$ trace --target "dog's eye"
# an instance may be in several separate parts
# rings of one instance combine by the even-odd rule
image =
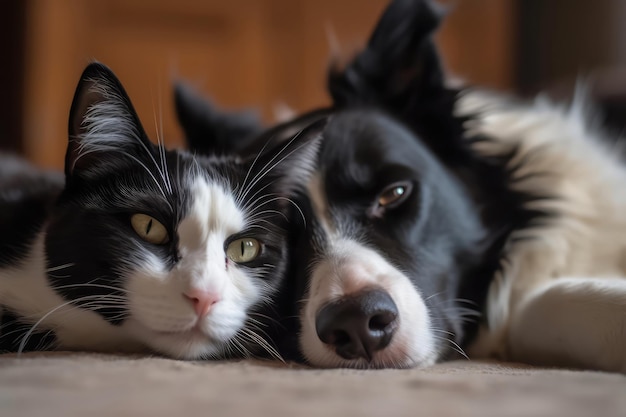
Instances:
[[[160,245],[169,242],[169,236],[165,227],[158,220],[148,215],[139,213],[133,215],[131,218],[131,224],[136,233],[144,240],[150,243]]]
[[[385,208],[392,208],[397,206],[403,202],[407,198],[410,193],[412,188],[411,183],[407,182],[400,182],[389,185],[378,197],[378,206]]]
[[[257,258],[261,250],[261,246],[260,242],[253,238],[240,238],[229,243],[226,250],[226,254],[234,263],[244,263],[249,262]]]

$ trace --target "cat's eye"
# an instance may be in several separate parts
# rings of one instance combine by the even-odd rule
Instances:
[[[261,250],[261,246],[260,242],[253,238],[240,238],[229,243],[226,250],[226,254],[230,260],[236,263],[244,263],[252,261],[258,257]]]
[[[160,245],[169,242],[169,235],[165,227],[156,219],[148,215],[139,213],[133,215],[131,218],[131,224],[136,233],[144,240],[150,243]]]
[[[400,182],[389,185],[379,196],[377,201],[378,206],[385,208],[392,208],[397,206],[403,202],[409,195],[411,191],[412,187],[411,182]]]

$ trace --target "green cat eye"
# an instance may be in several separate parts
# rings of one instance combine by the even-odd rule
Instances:
[[[136,233],[144,240],[150,243],[160,245],[169,242],[169,236],[165,227],[157,219],[145,214],[134,214],[131,218],[131,224]]]
[[[260,253],[261,247],[260,242],[253,238],[240,238],[229,243],[226,250],[226,254],[230,260],[236,263],[244,263],[249,262],[257,258]]]

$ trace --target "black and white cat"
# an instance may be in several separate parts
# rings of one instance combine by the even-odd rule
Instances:
[[[40,171],[13,157],[0,157],[0,351],[55,349],[111,351],[153,351],[183,359],[260,355],[277,356],[272,335],[283,315],[281,297],[289,293],[289,281],[285,279],[289,246],[289,221],[297,221],[297,211],[289,198],[309,177],[319,143],[316,131],[305,131],[286,143],[245,162],[218,156],[198,156],[182,151],[170,151],[149,141],[123,88],[111,70],[96,62],[86,67],[74,96],[69,123],[69,137],[64,176]]]

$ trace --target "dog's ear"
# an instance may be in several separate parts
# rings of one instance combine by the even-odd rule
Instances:
[[[262,124],[257,113],[251,110],[235,112],[228,112],[220,110],[206,98],[201,95],[188,84],[181,82],[176,82],[174,91],[175,107],[179,122],[184,132],[186,141],[189,149],[200,154],[209,155],[237,154],[255,138],[262,128]]]
[[[375,105],[390,109],[396,113],[403,111],[410,101],[416,98],[423,98],[439,93],[444,86],[444,72],[432,37],[443,15],[443,8],[430,0],[393,0],[380,19],[367,45],[347,66],[340,68],[336,62],[331,64],[328,77],[328,88],[336,106]]]

